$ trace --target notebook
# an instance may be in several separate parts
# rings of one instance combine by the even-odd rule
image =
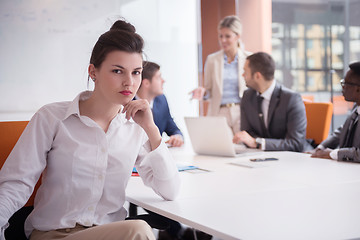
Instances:
[[[250,155],[261,150],[255,149],[251,149],[242,144],[233,144],[232,140],[233,138],[233,134],[230,128],[227,124],[225,117],[212,117],[185,117],[185,122],[189,135],[194,152],[201,155],[210,155],[232,157],[239,156],[243,156],[246,154]]]

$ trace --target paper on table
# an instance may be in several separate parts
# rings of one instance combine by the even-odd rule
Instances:
[[[200,169],[199,167],[191,165],[177,164],[176,164],[179,172],[180,171],[185,171],[193,173],[210,172],[209,171],[204,169]],[[136,167],[133,167],[132,176],[139,176],[138,172],[137,171]]]

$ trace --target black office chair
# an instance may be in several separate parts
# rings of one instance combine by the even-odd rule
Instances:
[[[25,206],[27,207],[23,207],[15,213],[12,216],[9,220],[9,226],[5,231],[5,236],[6,240],[28,240],[28,239],[25,234],[24,229],[24,223],[26,219],[33,209],[33,206]]]
[[[147,213],[138,215],[137,208],[138,206],[132,203],[130,203],[129,208],[129,217],[125,219],[130,220],[135,220],[137,219],[146,221],[151,227],[160,230],[165,230],[169,228],[170,227],[170,223],[172,220],[163,216],[159,215],[148,210],[144,209]]]

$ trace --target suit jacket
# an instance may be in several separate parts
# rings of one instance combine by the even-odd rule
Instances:
[[[329,148],[334,149],[339,147],[340,148],[338,152],[338,160],[343,161],[345,161],[360,162],[360,123],[358,123],[355,132],[353,141],[352,148],[344,147],[347,133],[347,129],[349,128],[352,113],[357,110],[357,105],[355,105],[350,114],[343,125],[339,127],[339,128],[320,144],[321,145],[326,148]]]
[[[183,135],[182,134],[180,130],[175,123],[170,113],[168,103],[165,96],[163,95],[159,95],[154,99],[153,106],[153,110],[152,108],[153,113],[154,121],[156,125],[159,129],[161,136],[164,132],[169,136],[177,134]]]
[[[283,150],[302,152],[300,151],[311,149],[311,147],[306,141],[306,130],[307,122],[305,108],[301,97],[299,94],[292,91],[277,83],[270,99],[268,114],[268,129],[263,133],[257,106],[257,92],[253,89],[249,89],[245,91],[241,102],[241,130],[245,130],[253,137],[265,138],[265,150],[276,151],[274,150],[285,151]]]
[[[210,92],[209,104],[208,109],[208,115],[211,116],[218,115],[220,108],[222,98],[223,88],[223,76],[224,58],[224,54],[225,54],[223,50],[210,54],[207,58],[204,69],[204,86],[206,90]],[[242,97],[243,93],[246,88],[246,84],[242,75],[243,73],[243,67],[245,63],[246,57],[251,53],[238,49],[238,70],[239,92],[239,97]]]

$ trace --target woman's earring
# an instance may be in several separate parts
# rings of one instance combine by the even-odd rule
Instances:
[[[92,78],[93,82],[97,81],[96,80],[96,78]]]

